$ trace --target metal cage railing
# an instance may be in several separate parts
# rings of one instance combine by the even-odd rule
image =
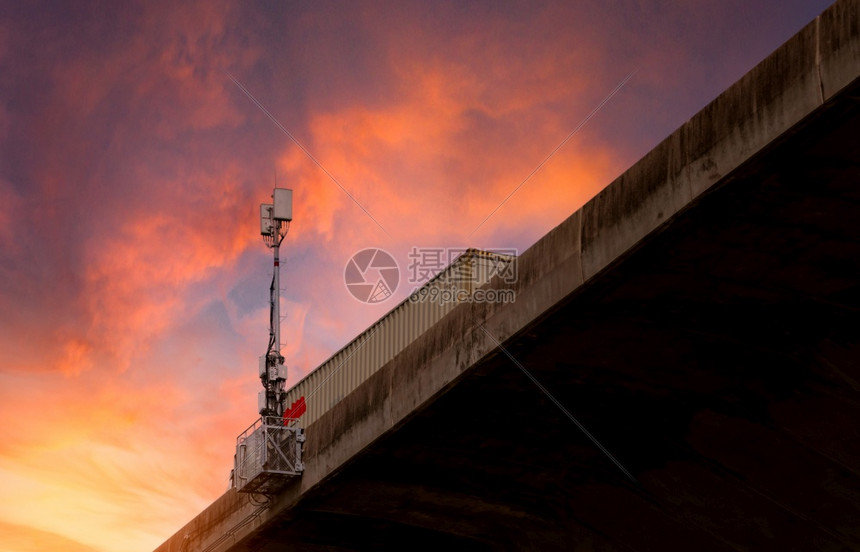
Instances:
[[[293,478],[298,476],[303,472],[302,455],[302,444],[305,439],[304,430],[297,425],[294,420],[286,420],[281,417],[262,417],[257,420],[237,438],[234,472],[234,481],[237,491],[242,492],[269,494],[277,492]]]

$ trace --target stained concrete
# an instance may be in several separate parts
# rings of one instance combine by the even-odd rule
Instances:
[[[860,1],[839,1],[520,257],[514,305],[461,305],[307,429],[304,476],[262,508],[229,491],[157,550],[344,550],[377,548],[560,549],[637,550],[860,549],[860,417],[857,316],[860,308],[860,140]],[[495,340],[546,386],[636,477],[635,485],[496,347]]]

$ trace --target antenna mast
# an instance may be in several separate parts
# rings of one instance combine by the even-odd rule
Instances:
[[[261,204],[261,235],[266,246],[272,249],[274,258],[272,283],[270,289],[270,310],[269,341],[266,354],[259,359],[259,373],[263,389],[258,396],[258,408],[261,416],[282,416],[284,412],[285,386],[287,371],[280,349],[280,320],[279,247],[287,233],[292,219],[292,189],[275,188],[273,192],[273,204]]]
[[[300,476],[304,469],[302,461],[302,444],[305,440],[304,430],[298,426],[295,419],[284,420],[286,368],[283,357],[280,352],[279,271],[279,247],[287,233],[292,219],[292,190],[275,187],[272,204],[261,204],[261,233],[264,242],[274,253],[273,277],[270,289],[270,313],[269,336],[267,351],[259,360],[259,374],[263,388],[258,395],[258,409],[261,417],[237,437],[233,471],[231,473],[231,485],[239,492],[261,494],[271,497],[279,492],[292,478]]]

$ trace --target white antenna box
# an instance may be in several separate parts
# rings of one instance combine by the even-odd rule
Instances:
[[[273,196],[274,202],[273,219],[276,221],[292,221],[292,189],[275,188]]]

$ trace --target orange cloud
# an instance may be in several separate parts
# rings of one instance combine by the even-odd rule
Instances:
[[[428,236],[443,240],[466,239],[469,232],[507,196],[570,131],[549,114],[542,116],[519,114],[529,107],[539,109],[544,96],[507,98],[504,103],[515,108],[510,118],[491,111],[481,102],[491,86],[479,84],[478,79],[455,68],[450,74],[435,65],[425,67],[413,59],[411,68],[419,82],[394,104],[374,108],[358,106],[313,116],[309,124],[316,157],[400,244],[426,240]],[[607,177],[617,171],[610,148],[601,142],[593,144],[575,138],[515,195],[505,219],[532,233],[549,230],[548,222],[558,223],[604,185]],[[292,147],[281,161],[297,191],[296,225],[305,217],[319,235],[342,254],[354,251],[358,246],[390,242],[388,237],[332,182],[297,149]],[[510,134],[500,138],[476,128],[476,116]],[[530,124],[529,134],[514,134],[522,116]],[[580,102],[570,110],[587,114],[593,106]],[[524,97],[530,90],[520,92]]]

